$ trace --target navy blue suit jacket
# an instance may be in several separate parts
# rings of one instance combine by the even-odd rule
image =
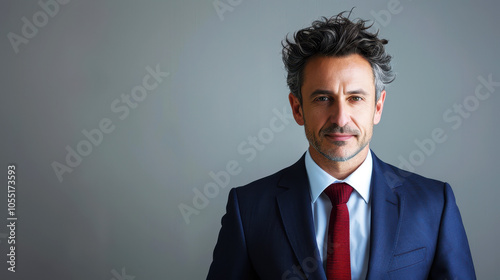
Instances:
[[[383,162],[373,154],[373,168],[371,184],[371,237],[367,280],[390,279],[476,279],[471,255],[466,235],[458,208],[452,190],[448,184],[407,172]],[[287,279],[291,280],[308,279],[319,279],[326,280],[324,269],[318,252],[313,223],[308,179],[303,156],[297,163],[274,174],[230,191],[226,213],[222,219],[222,226],[213,255],[213,259],[207,279],[232,279],[236,280],[253,279]]]

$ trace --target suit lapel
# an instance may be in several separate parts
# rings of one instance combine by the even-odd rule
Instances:
[[[372,207],[371,218],[371,228],[370,253],[367,277],[368,280],[377,279],[382,279],[388,271],[399,232],[400,219],[402,216],[404,208],[404,197],[400,197],[394,189],[401,185],[401,176],[397,175],[390,167],[379,159],[372,152],[373,160],[373,170],[371,184],[372,189],[371,194]]]
[[[309,279],[322,279],[326,280],[325,274],[317,246],[312,213],[308,179],[305,167],[304,155],[299,161],[288,169],[283,175],[279,183],[279,187],[285,190],[277,196],[277,201],[283,224],[287,237],[300,265],[308,265],[307,274]],[[311,269],[315,263],[318,269]]]

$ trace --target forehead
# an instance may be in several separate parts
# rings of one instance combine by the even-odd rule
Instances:
[[[318,89],[331,90],[335,92],[340,89],[349,90],[355,88],[361,88],[368,92],[373,93],[375,89],[374,82],[373,72],[369,62],[359,54],[352,54],[345,56],[336,56],[332,57],[328,56],[315,56],[310,58],[307,62],[304,68],[303,74],[302,93],[309,93]]]

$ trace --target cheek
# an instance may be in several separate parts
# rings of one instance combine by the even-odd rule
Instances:
[[[365,112],[360,112],[359,114],[352,118],[356,126],[362,131],[367,131],[371,130],[374,124],[376,116],[375,117],[372,110],[372,112],[368,112],[364,111]]]
[[[308,111],[311,113],[305,115],[305,117],[309,125],[316,127],[317,126],[321,127],[322,126],[326,123],[329,118],[329,116],[328,111],[323,109],[316,108]]]
[[[368,134],[372,133],[374,124],[374,117],[372,116],[365,116],[365,117],[361,119],[359,118],[356,119],[356,121],[354,121],[357,128],[364,134]]]

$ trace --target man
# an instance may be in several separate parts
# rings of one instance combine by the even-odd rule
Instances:
[[[365,20],[352,21],[342,13],[332,18],[315,21],[311,26],[295,33],[293,40],[287,38],[284,43],[283,58],[288,73],[287,82],[290,89],[289,99],[296,122],[304,127],[310,146],[302,158],[295,164],[267,177],[230,191],[227,208],[207,279],[431,279],[476,279],[467,238],[451,188],[448,184],[403,171],[378,159],[369,148],[374,126],[380,121],[386,96],[385,85],[393,81],[394,77],[390,64],[391,57],[384,51],[387,41],[368,31]]]

